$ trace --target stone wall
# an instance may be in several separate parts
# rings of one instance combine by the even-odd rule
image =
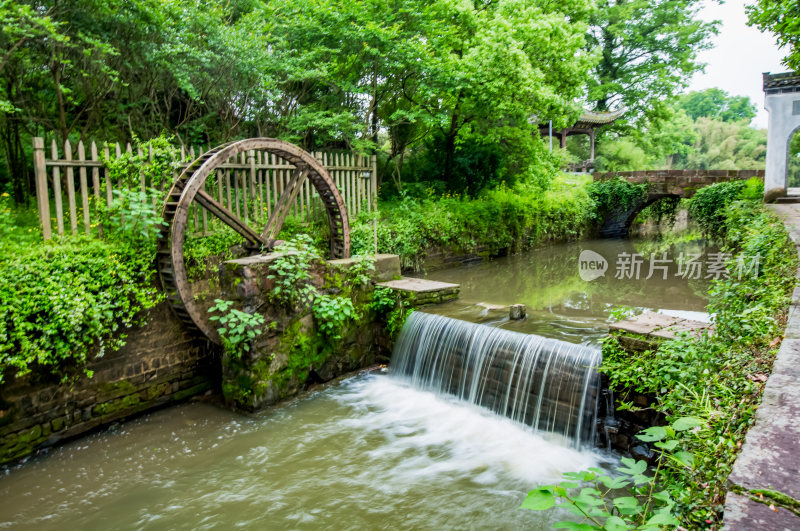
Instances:
[[[246,312],[262,314],[269,325],[262,335],[248,345],[249,351],[242,353],[224,353],[222,361],[222,390],[226,401],[230,406],[249,411],[255,411],[297,394],[308,382],[324,382],[346,373],[389,359],[391,342],[380,317],[368,305],[374,288],[373,284],[355,285],[347,272],[356,262],[355,258],[312,263],[310,284],[323,296],[350,298],[359,317],[347,320],[336,338],[323,333],[308,301],[301,301],[291,307],[277,303],[272,299],[274,280],[269,278],[273,263],[282,255],[276,252],[226,262],[222,268],[221,287],[223,298],[236,302],[236,306]],[[373,278],[377,281],[395,278],[400,275],[400,261],[397,255],[376,255]]]
[[[186,333],[183,327],[165,303],[148,312],[146,324],[128,331],[127,343],[119,351],[107,354],[90,363],[88,368],[95,372],[92,378],[83,377],[72,383],[62,384],[47,377],[29,375],[9,382],[0,387],[0,464],[13,461],[36,452],[44,448],[120,419],[158,407],[183,400],[211,388],[218,362],[204,341],[198,341]]]
[[[601,374],[601,388],[597,416],[597,442],[599,447],[615,450],[625,455],[630,455],[636,459],[641,459],[651,463],[654,462],[655,454],[650,443],[646,443],[636,438],[636,434],[649,427],[666,424],[665,418],[663,414],[654,410],[652,406],[655,402],[655,397],[635,392],[630,389],[615,393],[610,390],[607,376]],[[622,403],[633,404],[631,409],[618,409]]]

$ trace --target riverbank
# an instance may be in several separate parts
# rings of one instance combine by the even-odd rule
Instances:
[[[791,296],[796,284],[797,252],[780,220],[755,201],[738,201],[733,197],[707,212],[706,227],[721,239],[727,260],[723,265],[728,277],[713,281],[708,311],[714,315],[715,333],[699,337],[688,336],[661,342],[655,349],[632,356],[613,335],[604,343],[602,372],[608,375],[619,408],[633,411],[651,409],[664,415],[668,424],[688,417],[694,429],[679,431],[649,430],[641,437],[655,445],[655,453],[663,453],[656,482],[675,502],[674,513],[684,528],[718,528],[727,517],[724,508],[732,467],[755,416],[770,371],[783,338]],[[625,395],[629,391],[653,397],[650,405],[633,404]],[[707,204],[713,204],[718,191],[709,188],[708,196],[699,199]],[[746,268],[758,256],[758,268]],[[670,438],[669,445],[660,442],[666,437]]]
[[[730,486],[725,502],[724,529],[733,530],[748,528],[771,529],[800,529],[800,467],[796,458],[800,453],[800,425],[797,421],[800,416],[800,370],[800,288],[794,288],[784,335],[757,411],[754,424],[747,433],[746,440],[728,479]],[[783,221],[795,247],[796,252],[800,253],[800,205],[769,205],[769,209]],[[800,268],[796,276],[800,280]]]

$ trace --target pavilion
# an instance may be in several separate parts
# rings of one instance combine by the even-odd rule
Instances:
[[[603,126],[610,125],[624,114],[625,110],[624,107],[613,111],[598,111],[584,110],[575,124],[570,127],[565,128],[558,131],[552,131],[553,136],[559,137],[559,145],[563,150],[566,146],[566,140],[568,136],[584,134],[590,136],[590,159],[579,165],[586,169],[593,167],[595,156],[595,148],[596,130]],[[546,137],[550,135],[549,123],[539,124],[539,129],[541,136]]]

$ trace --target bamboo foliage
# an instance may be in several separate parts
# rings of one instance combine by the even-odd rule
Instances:
[[[111,206],[115,189],[120,189],[120,183],[115,183],[103,161],[119,158],[123,152],[133,153],[131,143],[125,145],[91,142],[88,146],[80,141],[74,149],[68,140],[60,147],[53,139],[49,146],[49,159],[46,155],[44,138],[36,137],[33,141],[38,213],[45,240],[57,235],[85,233],[99,235],[100,229],[97,211],[99,205]],[[295,166],[269,152],[249,151],[232,158],[218,168],[206,181],[205,191],[251,226],[264,227],[293,173]],[[374,208],[376,195],[376,156],[368,157],[348,152],[314,152],[314,156],[325,166],[343,197],[349,216],[353,217],[362,211],[370,211]],[[306,179],[291,207],[291,214],[304,223],[321,214],[322,203],[314,187]],[[191,207],[189,232],[193,235],[207,235],[222,226],[220,222],[198,204]],[[173,179],[194,160],[204,153],[204,148],[181,148]],[[142,191],[151,186],[143,172],[139,185]],[[149,158],[153,155],[150,147]]]

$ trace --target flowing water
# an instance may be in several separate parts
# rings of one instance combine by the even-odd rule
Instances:
[[[265,529],[548,529],[561,515],[518,510],[519,504],[532,486],[559,481],[562,473],[607,464],[612,458],[601,452],[575,448],[556,433],[573,440],[583,438],[576,422],[583,414],[574,415],[568,429],[551,428],[518,416],[519,423],[488,411],[502,402],[507,414],[512,392],[494,396],[490,404],[477,399],[483,393],[473,387],[443,389],[413,382],[415,371],[400,368],[417,366],[398,360],[396,375],[363,374],[282,406],[253,416],[239,415],[199,401],[159,411],[56,448],[19,466],[0,471],[0,527],[28,529],[203,529],[239,527]],[[677,312],[701,312],[704,304],[701,282],[652,279],[636,283],[603,278],[584,283],[577,276],[577,255],[589,244],[602,255],[631,248],[628,243],[584,242],[581,246],[566,245],[472,267],[434,273],[430,277],[462,283],[462,300],[434,310],[471,321],[484,321],[502,329],[532,333],[577,344],[595,345],[604,332],[609,310],[618,304]],[[525,360],[540,388],[559,370],[545,376],[540,360],[551,359],[550,367],[573,367],[572,374],[585,374],[587,350],[538,339],[526,339],[485,329],[478,333]],[[513,323],[492,305],[527,304],[530,317]],[[587,407],[574,400],[581,384],[573,383],[566,411]],[[517,411],[542,411],[546,409],[517,406]],[[442,381],[428,372],[427,382]],[[539,426],[546,438],[526,424]],[[463,382],[475,382],[462,371]],[[488,365],[477,363],[478,373]],[[560,356],[570,350],[575,357]]]
[[[599,350],[539,336],[519,333],[415,311],[408,319],[397,341],[392,358],[391,371],[413,387],[453,396],[466,403],[482,407],[542,433],[557,435],[574,447],[593,444],[595,417],[600,382],[596,368],[600,365],[601,357]]]

